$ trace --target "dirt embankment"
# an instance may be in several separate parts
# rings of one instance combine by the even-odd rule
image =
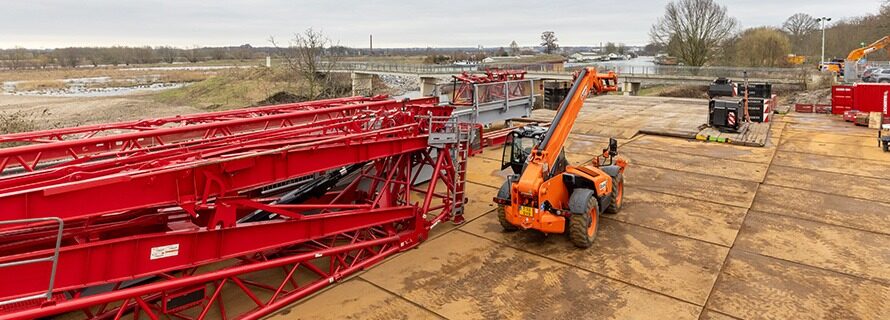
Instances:
[[[152,93],[136,93],[107,97],[79,97],[35,96],[0,94],[0,134],[101,123],[154,118],[263,105],[298,102],[332,97],[349,96],[351,89],[347,75],[331,75],[339,78],[325,82],[326,88],[316,90],[316,96],[310,96],[305,82],[292,79],[278,70],[263,68],[220,70],[218,75],[184,87]],[[375,88],[386,88],[386,84],[378,83]]]
[[[831,96],[831,88],[810,90],[799,90],[773,86],[773,93],[777,95],[780,104],[785,105],[792,105],[797,103],[814,104],[830,104]],[[640,95],[645,96],[652,96],[708,99],[708,86],[702,85],[661,85],[648,87],[642,89]]]
[[[784,96],[784,100],[780,99],[780,103],[792,105],[795,104],[831,104],[831,88],[826,88],[824,89],[818,89],[806,91],[800,91],[790,92],[785,95],[781,95],[780,97]]]
[[[0,134],[93,124],[141,119],[153,118],[195,113],[206,111],[192,106],[166,104],[155,101],[147,94],[139,94],[113,97],[87,97],[65,98],[60,97],[0,95]]]
[[[254,68],[248,69],[223,71],[218,75],[185,87],[163,91],[153,96],[155,101],[167,104],[180,105],[187,105],[207,110],[243,108],[248,106],[295,102],[333,97],[348,96],[351,92],[351,84],[348,74],[331,74],[326,78],[320,78],[315,84],[314,90],[310,83],[285,70],[276,68]]]
[[[640,93],[641,96],[656,96],[665,97],[688,98],[697,98],[706,99],[708,98],[707,91],[708,86],[698,85],[657,85],[643,88]]]

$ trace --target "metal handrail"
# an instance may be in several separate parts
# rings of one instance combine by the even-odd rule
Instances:
[[[639,66],[615,64],[608,65],[592,63],[561,68],[555,68],[550,64],[538,64],[474,65],[470,66],[450,65],[398,64],[392,64],[365,62],[323,62],[324,66],[331,70],[382,72],[392,72],[418,74],[450,74],[480,71],[490,67],[524,70],[531,72],[562,74],[570,74],[579,67],[593,66],[604,71],[615,71],[622,75],[631,76],[645,75],[650,76],[690,76],[713,77],[723,76],[734,77],[740,77],[743,72],[747,72],[751,76],[765,78],[787,79],[792,78],[802,78],[815,71],[808,68],[759,68],[723,67],[665,66],[661,65],[647,66]]]
[[[0,225],[13,224],[24,224],[48,221],[55,221],[58,225],[57,237],[53,255],[49,257],[31,259],[2,263],[0,263],[0,268],[36,263],[52,261],[52,265],[48,288],[46,294],[38,294],[2,301],[0,301],[0,306],[36,299],[45,296],[47,302],[53,299],[52,297],[58,264],[58,260],[64,226],[63,220],[57,217],[48,217],[44,218],[38,218],[11,220],[0,221]]]
[[[467,122],[462,122],[457,118],[452,115],[444,116],[425,115],[417,117],[429,120],[430,144],[435,144],[439,142],[433,140],[435,135],[453,136],[452,140],[448,140],[457,145],[459,149],[456,154],[452,154],[452,166],[455,171],[455,175],[459,176],[466,173],[466,161],[469,156],[469,152],[470,144],[474,137],[475,131],[471,128],[475,121]],[[465,189],[461,190],[459,196],[457,180],[449,187],[453,209],[458,210],[463,208],[466,195]],[[434,125],[442,125],[442,131],[435,133],[433,129]]]

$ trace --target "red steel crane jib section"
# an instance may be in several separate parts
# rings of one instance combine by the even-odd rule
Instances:
[[[128,314],[144,314],[155,320],[160,315],[197,319],[208,317],[258,318],[407,248],[412,248],[427,238],[429,230],[444,220],[460,221],[465,159],[452,157],[463,153],[443,149],[468,147],[461,142],[430,146],[429,134],[448,131],[448,125],[434,120],[449,117],[453,107],[439,106],[435,98],[396,101],[382,97],[353,97],[168,118],[23,133],[0,136],[0,141],[25,144],[0,150],[0,220],[60,217],[65,224],[60,234],[56,269],[47,263],[22,264],[55,255],[55,225],[26,223],[0,228],[0,319],[34,318],[78,311],[88,318],[120,318]],[[256,305],[248,310],[226,309],[221,298],[223,293],[241,295]],[[284,280],[259,283],[247,274],[285,270]],[[431,167],[432,177],[424,184],[418,168]],[[32,297],[47,293],[47,281],[52,276],[50,299]]]
[[[516,81],[525,80],[526,71],[522,70],[505,70],[493,68],[486,70],[484,75],[478,75],[465,72],[459,75],[452,76],[454,80],[454,90],[452,98],[452,104],[457,105],[472,105],[475,103],[483,103],[502,100],[507,98],[522,97],[527,96],[525,86],[521,83]]]

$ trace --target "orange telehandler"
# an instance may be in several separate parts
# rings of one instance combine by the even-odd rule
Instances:
[[[574,166],[568,165],[563,148],[584,101],[591,94],[596,95],[617,90],[617,76],[614,72],[598,73],[595,68],[587,67],[576,74],[573,85],[547,130],[533,123],[516,129],[509,136],[502,153],[502,169],[511,168],[515,174],[509,176],[500,189],[494,200],[498,205],[498,220],[505,231],[514,231],[520,229],[534,229],[547,233],[568,233],[569,238],[577,247],[586,248],[592,245],[599,225],[599,215],[603,213],[617,213],[622,207],[624,184],[623,175],[626,165],[625,160],[617,158],[617,141],[612,138],[601,156],[597,156],[590,165]]]

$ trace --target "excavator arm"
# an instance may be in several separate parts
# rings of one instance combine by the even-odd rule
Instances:
[[[878,40],[868,46],[860,48],[854,50],[849,53],[846,59],[848,61],[856,61],[860,60],[867,55],[871,53],[882,49],[890,45],[890,36],[886,36]]]

